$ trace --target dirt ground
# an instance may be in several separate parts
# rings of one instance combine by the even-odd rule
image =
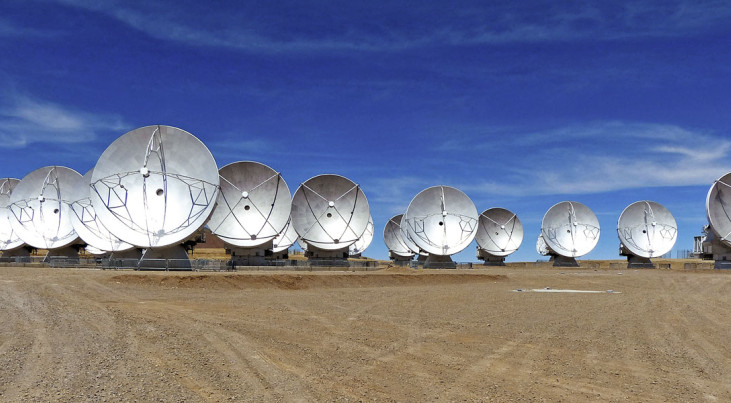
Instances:
[[[364,273],[336,272],[310,273],[172,273],[0,267],[0,401],[597,401],[731,401],[731,271],[539,269],[491,269],[427,271],[393,269]],[[604,291],[592,294],[529,292],[544,288]]]

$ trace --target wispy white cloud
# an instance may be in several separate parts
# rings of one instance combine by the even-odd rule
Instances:
[[[28,27],[20,26],[13,22],[5,18],[0,17],[0,38],[15,38],[19,37],[28,38],[49,38],[58,34],[58,32],[42,30]]]
[[[66,107],[60,105],[26,96],[8,97],[2,100],[3,107],[0,113],[0,148],[21,148],[34,143],[81,143],[94,140],[100,132],[109,131],[122,132],[129,127],[121,118],[113,115],[95,114]]]
[[[241,136],[242,138],[231,138],[227,140],[210,141],[210,148],[214,148],[221,151],[223,153],[231,152],[232,153],[239,153],[243,152],[250,153],[258,153],[265,152],[272,149],[275,145],[271,142],[266,140]]]
[[[295,158],[299,160],[324,159],[333,159],[342,157],[317,148],[316,145],[305,143],[297,143],[289,140],[279,139],[274,136],[270,138],[257,137],[240,133],[238,134],[220,134],[220,139],[206,141],[207,146],[215,156],[223,161],[236,161],[247,160],[266,157],[266,158],[277,157]]]
[[[476,31],[454,31],[452,37],[454,43],[463,44],[568,41],[605,40],[625,39],[635,37],[679,37],[704,32],[715,27],[723,27],[731,13],[731,8],[727,2],[713,0],[709,1],[677,0],[673,1],[654,0],[643,1],[605,2],[585,2],[581,4],[567,4],[564,8],[553,2],[550,6],[543,5],[525,4],[523,9],[517,8],[517,12],[507,11],[496,14],[489,24],[479,25]],[[536,10],[540,10],[542,16],[537,17]]]
[[[731,7],[724,1],[658,0],[630,1],[608,5],[604,2],[562,5],[556,2],[531,4],[487,4],[479,2],[474,5],[424,5],[406,7],[394,3],[368,9],[342,4],[336,16],[314,4],[298,4],[303,10],[292,10],[283,16],[281,9],[259,7],[255,10],[222,10],[206,9],[205,16],[192,8],[153,2],[134,3],[112,1],[102,2],[87,0],[55,0],[60,3],[102,13],[154,38],[199,46],[224,47],[264,53],[342,51],[391,51],[436,46],[499,44],[568,41],[612,40],[633,37],[674,37],[690,35],[725,25],[731,15]],[[321,19],[322,30],[311,31],[312,15]],[[297,29],[303,21],[309,21],[310,29]]]
[[[415,195],[426,187],[435,185],[426,177],[413,175],[384,176],[375,175],[360,184],[367,197],[372,208],[376,207],[378,214],[390,217],[405,212],[411,200]]]
[[[522,135],[517,130],[496,148],[507,151],[490,159],[490,179],[477,179],[462,186],[466,190],[481,193],[521,196],[535,194],[577,194],[598,193],[625,189],[668,186],[710,185],[716,179],[726,172],[731,171],[731,140],[720,136],[676,126],[659,124],[610,122],[596,122],[585,125],[551,129],[543,132],[530,131]],[[458,145],[452,142],[446,145],[453,149],[460,146],[464,150],[472,149],[481,152],[491,147],[495,148],[494,142]]]

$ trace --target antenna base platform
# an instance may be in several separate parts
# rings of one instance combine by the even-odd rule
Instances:
[[[270,257],[269,255],[268,259],[273,260],[285,260],[289,258],[289,250],[284,250],[284,251],[273,253]]]
[[[110,252],[105,255],[102,259],[102,267],[105,269],[118,269],[131,268],[137,270],[139,262],[142,257],[142,249],[136,248],[126,250]]]
[[[706,239],[702,241],[702,252],[703,256],[711,256],[715,262],[714,269],[731,269],[731,247],[718,239],[712,231],[708,231]]]
[[[714,269],[720,269],[731,270],[731,261],[729,260],[716,260],[714,265]]]
[[[395,253],[391,251],[389,251],[389,259],[393,261],[396,265],[403,266],[408,266],[413,259],[413,255],[409,256],[403,256]]]
[[[183,245],[179,244],[166,247],[145,249],[137,265],[137,270],[192,270],[192,266],[186,249]]]
[[[426,259],[424,263],[424,269],[456,269],[456,264],[449,255],[444,256],[442,255],[438,255],[430,254]]]
[[[271,249],[273,245],[273,239],[262,245],[254,247],[226,247],[226,253],[232,255],[229,263],[232,267],[239,266],[266,266],[270,265],[271,254]]]
[[[232,255],[227,265],[233,268],[240,266],[269,266],[271,261],[263,256],[251,255]]]
[[[54,261],[57,262],[63,261],[65,263],[79,263],[79,253],[80,245],[71,245],[65,247],[53,249],[49,249],[46,255],[43,260],[43,263],[52,264]]]
[[[350,267],[350,264],[348,260],[349,254],[349,247],[342,248],[337,250],[325,250],[317,248],[310,244],[308,244],[305,254],[311,267]]]
[[[553,267],[581,267],[577,261],[574,257],[569,257],[555,254],[552,254],[550,260],[553,261]]]
[[[628,262],[627,268],[648,268],[652,269],[656,268],[655,264],[648,258],[643,257],[634,255],[627,256]]]
[[[6,250],[1,252],[0,257],[4,259],[7,258],[15,258],[15,262],[24,262],[23,258],[28,258],[28,263],[30,257],[31,247],[26,245],[21,246],[11,250]]]
[[[142,250],[137,248],[133,248],[128,250],[120,251],[115,251],[110,253],[109,256],[110,259],[134,259],[139,260],[142,256]]]
[[[477,256],[478,260],[483,260],[485,266],[505,266],[505,256],[496,256],[491,254],[484,249],[478,248],[477,251]]]

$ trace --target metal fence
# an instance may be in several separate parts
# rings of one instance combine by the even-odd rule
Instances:
[[[319,260],[275,259],[266,260],[258,265],[242,265],[230,260],[208,259],[143,259],[85,258],[51,257],[32,256],[30,257],[12,257],[0,258],[0,264],[9,265],[19,265],[46,266],[54,268],[89,268],[107,270],[150,270],[173,271],[228,271],[237,270],[241,271],[260,270],[354,270],[362,271],[375,270],[381,267],[381,262],[374,260],[345,259],[329,260],[325,259]]]
[[[436,262],[438,263],[431,262],[429,269],[473,269],[473,262]],[[409,261],[409,268],[420,269],[424,269],[424,262],[420,262],[416,260]]]
[[[18,264],[25,263],[30,263],[32,262],[31,257],[0,257],[0,263],[14,263]]]

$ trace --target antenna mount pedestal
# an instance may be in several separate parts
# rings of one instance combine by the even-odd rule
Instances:
[[[268,266],[270,262],[269,261],[270,251],[273,246],[273,239],[263,244],[255,247],[231,247],[226,249],[227,253],[231,254],[230,263],[236,266]]]
[[[122,251],[107,252],[103,258],[102,256],[102,262],[103,268],[115,269],[126,268],[138,268],[140,260],[142,257],[142,249],[138,248],[134,248]]]
[[[408,256],[403,256],[396,253],[393,253],[393,251],[388,251],[388,258],[391,259],[396,266],[408,266],[414,258],[414,255]]]
[[[43,260],[43,263],[50,263],[55,260],[57,261],[59,260],[64,261],[68,263],[79,263],[79,253],[80,245],[71,245],[65,247],[49,249],[46,255]]]
[[[392,260],[395,265],[400,266],[409,266],[411,261],[413,260],[413,255],[411,256],[404,256],[397,254],[392,251],[389,251],[389,259]]]
[[[310,244],[307,244],[307,250],[305,251],[305,255],[308,259],[310,266],[317,267],[350,267],[350,264],[348,260],[349,252],[349,247],[347,247],[335,250],[326,250],[318,248]]]
[[[16,262],[23,262],[22,258],[30,258],[31,247],[27,246],[28,245],[23,245],[23,246],[9,250],[2,251],[0,257],[5,258],[16,258]],[[17,260],[20,258],[22,260]]]
[[[580,267],[580,266],[576,259],[573,257],[564,256],[556,254],[551,254],[551,261],[553,261],[553,267]]]
[[[628,263],[627,268],[648,268],[652,269],[656,268],[655,264],[649,258],[636,255],[632,253],[623,246],[625,245],[620,245],[620,256],[627,256]]]
[[[628,262],[627,268],[648,268],[652,269],[656,268],[655,264],[648,258],[643,257],[634,255],[627,256]]]
[[[127,249],[129,250],[119,251],[114,251],[109,253],[109,259],[134,259],[139,261],[142,256],[142,250],[138,248]]]
[[[278,252],[272,252],[271,256],[267,256],[269,260],[285,260],[289,258],[289,252],[288,248]]]
[[[477,256],[478,260],[483,260],[485,266],[505,266],[505,256],[496,256],[491,254],[484,249],[477,247]]]
[[[705,239],[702,244],[702,248],[703,254],[711,256],[715,262],[714,269],[731,269],[731,247],[722,242],[718,239],[713,231],[708,231]]]
[[[429,254],[426,259],[424,263],[424,269],[456,269],[456,264],[449,255],[441,255]]]
[[[137,265],[137,269],[144,270],[192,270],[192,266],[186,248],[181,244],[177,244],[171,246],[155,248],[148,248],[144,250],[140,259]]]

